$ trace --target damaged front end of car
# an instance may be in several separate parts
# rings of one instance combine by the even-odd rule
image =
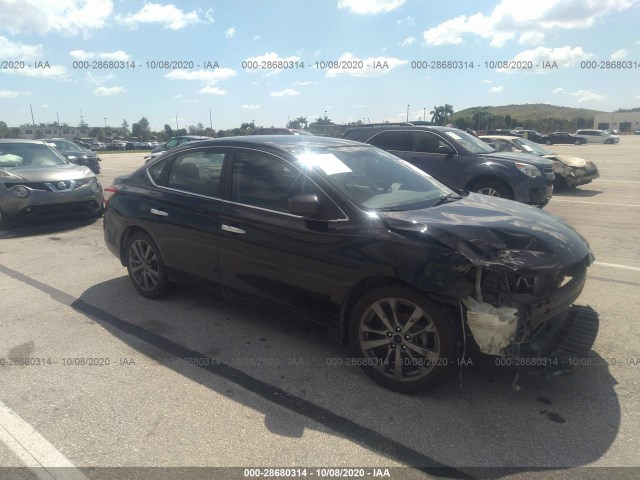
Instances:
[[[500,199],[475,196],[476,206],[464,199],[449,205],[440,212],[434,209],[418,221],[403,222],[402,213],[386,216],[389,226],[399,232],[418,232],[456,252],[467,261],[463,269],[460,264],[448,283],[466,286],[458,289],[454,299],[461,307],[466,335],[472,337],[482,353],[506,357],[539,358],[546,361],[530,364],[566,366],[587,355],[592,347],[598,332],[598,314],[589,307],[574,305],[585,285],[587,269],[595,259],[586,240],[562,220],[545,212]],[[479,200],[484,206],[477,206]]]

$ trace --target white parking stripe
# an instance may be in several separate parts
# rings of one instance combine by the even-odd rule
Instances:
[[[624,265],[614,264],[596,261],[595,260],[594,265],[598,265],[608,267],[624,269],[636,271],[640,271],[640,267],[636,267]]]
[[[596,205],[618,206],[633,207],[640,207],[640,205],[636,204],[625,204],[615,203],[595,202],[581,201],[573,200],[569,200],[561,199],[556,197],[552,197],[552,202],[557,202],[576,203]]]
[[[29,424],[8,407],[0,400],[0,439],[28,468],[32,469],[38,478],[44,480],[89,480],[70,461]],[[47,470],[49,468],[55,470]]]

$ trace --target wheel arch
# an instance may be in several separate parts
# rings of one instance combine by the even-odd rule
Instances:
[[[126,256],[126,248],[129,242],[129,240],[134,234],[139,232],[148,235],[154,242],[157,245],[156,241],[152,234],[147,230],[137,225],[131,225],[124,230],[120,238],[119,253],[120,260],[122,265],[125,266],[127,265]]]
[[[341,344],[347,344],[349,341],[349,321],[352,313],[360,298],[368,292],[383,287],[403,287],[411,289],[436,301],[444,307],[458,309],[459,302],[447,297],[417,288],[415,285],[395,277],[383,276],[382,275],[364,278],[351,287],[342,303],[337,328],[337,338]],[[459,329],[456,324],[454,328]]]

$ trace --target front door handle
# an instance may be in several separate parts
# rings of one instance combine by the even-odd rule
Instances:
[[[166,212],[152,208],[150,211],[151,214],[163,217],[167,217],[169,214]]]
[[[224,224],[222,224],[221,229],[228,232],[236,234],[242,234],[246,233],[245,230],[235,227]]]

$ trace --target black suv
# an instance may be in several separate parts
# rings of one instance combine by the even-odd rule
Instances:
[[[514,200],[524,203],[544,207],[552,196],[554,175],[551,161],[540,157],[534,158],[530,155],[518,153],[498,153],[491,147],[477,138],[456,128],[431,126],[392,125],[354,127],[344,133],[343,138],[371,144],[388,151],[420,168],[451,188],[465,190]]]

